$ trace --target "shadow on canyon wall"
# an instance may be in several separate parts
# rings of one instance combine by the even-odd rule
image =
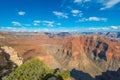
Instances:
[[[71,73],[71,77],[75,79],[76,80],[96,80],[94,78],[87,73],[82,72],[84,71],[79,71],[75,69],[72,69],[70,73]]]
[[[89,76],[89,74],[82,71],[79,71],[75,69],[71,70],[71,77],[75,79],[76,80],[120,80],[120,68],[116,71],[110,71],[102,72],[102,74],[97,76],[96,75],[94,79],[90,74]]]

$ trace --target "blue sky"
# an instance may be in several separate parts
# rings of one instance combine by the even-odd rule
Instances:
[[[42,31],[119,31],[120,29],[120,0],[0,0],[0,31]]]

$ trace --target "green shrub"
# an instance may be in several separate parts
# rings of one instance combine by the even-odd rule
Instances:
[[[13,72],[11,73],[7,80],[38,80],[39,78],[39,80],[46,76],[46,74],[51,73],[54,71],[50,69],[49,68],[46,64],[43,64],[45,63],[37,59],[33,59],[29,61],[27,61],[27,62],[23,64],[19,67]]]
[[[1,65],[0,67],[0,71],[3,69]]]
[[[12,72],[6,80],[46,80],[46,79],[54,76],[55,77],[59,80],[62,80],[66,78],[70,77],[70,72],[68,71],[59,70],[57,73],[54,73],[54,70],[50,69],[44,62],[39,60],[40,59],[34,59],[36,58],[32,59],[26,62],[19,67],[13,72]]]
[[[54,75],[62,77],[64,79],[70,78],[70,71],[58,70],[60,71],[56,71],[58,72]]]

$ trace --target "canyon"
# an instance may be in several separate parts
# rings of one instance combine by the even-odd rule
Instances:
[[[28,60],[32,59],[33,58],[37,58],[43,61],[48,64],[49,67],[53,69],[57,69],[57,68],[71,71],[71,76],[73,80],[103,80],[103,76],[105,76],[102,74],[103,72],[112,71],[117,74],[120,75],[119,73],[120,63],[120,43],[119,34],[114,32],[113,34],[112,32],[107,35],[105,33],[97,34],[72,34],[67,32],[57,33],[13,33],[1,32],[0,35],[0,46],[1,44],[0,51],[0,66],[6,66],[8,65],[8,61],[11,61],[12,64],[9,66],[14,67],[15,67],[19,66]],[[6,68],[0,72],[3,73],[0,75],[5,75],[6,73],[11,72],[13,68],[9,69],[6,69]],[[119,80],[120,78],[119,76],[116,80]],[[110,36],[110,35],[114,35],[115,36]],[[104,79],[105,80],[109,79],[107,78],[108,79]]]

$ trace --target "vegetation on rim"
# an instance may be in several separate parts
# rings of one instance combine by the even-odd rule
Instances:
[[[40,59],[33,58],[35,59],[32,59],[26,62],[19,67],[13,72],[12,72],[6,80],[45,80],[51,77],[55,77],[59,80],[61,80],[66,79],[70,77],[70,72],[68,71],[59,70],[56,72],[48,67],[44,62],[39,60]]]

